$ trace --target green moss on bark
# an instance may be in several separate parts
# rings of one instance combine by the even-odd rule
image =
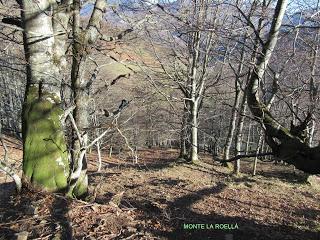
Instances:
[[[74,189],[73,190],[73,195],[77,197],[83,197],[87,195],[88,189],[88,178],[86,172],[82,172],[78,181]]]
[[[87,196],[88,194],[88,178],[86,172],[87,171],[82,171],[79,178],[76,181],[76,182],[71,181],[68,191],[66,195],[72,198],[74,197],[79,198],[83,198]]]
[[[62,191],[66,189],[68,184],[69,166],[68,155],[64,136],[63,127],[60,119],[63,114],[58,97],[51,93],[42,92],[39,98],[39,90],[38,86],[31,86],[28,90],[25,105],[23,119],[24,123],[23,138],[24,142],[23,167],[24,179],[34,187],[43,189],[51,192]]]

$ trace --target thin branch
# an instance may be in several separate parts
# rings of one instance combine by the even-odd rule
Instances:
[[[273,155],[273,152],[268,152],[264,153],[256,153],[244,155],[238,155],[229,159],[225,160],[219,159],[215,161],[219,161],[221,163],[226,163],[235,161],[242,158],[260,157],[264,156],[268,156]]]

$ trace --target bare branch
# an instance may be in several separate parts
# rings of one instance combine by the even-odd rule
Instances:
[[[274,155],[274,153],[272,152],[268,152],[264,153],[256,153],[244,155],[238,155],[226,160],[215,160],[218,161],[221,163],[226,163],[235,161],[239,159],[245,158],[258,157],[267,156]]]

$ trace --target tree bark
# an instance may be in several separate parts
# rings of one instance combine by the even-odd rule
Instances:
[[[72,157],[73,169],[79,168],[79,165],[83,165],[79,176],[70,183],[69,195],[80,196],[87,194],[88,183],[87,174],[86,175],[87,167],[86,154],[81,154],[81,147],[87,145],[88,141],[88,137],[87,133],[84,129],[89,127],[88,103],[89,99],[89,94],[88,89],[86,86],[86,81],[84,77],[84,73],[86,61],[86,51],[85,32],[80,27],[80,0],[75,0],[73,3],[73,51],[71,81],[74,101],[76,106],[73,113],[73,117],[76,125],[78,127],[81,138],[75,137],[72,144]]]
[[[249,153],[249,149],[251,144],[251,132],[252,124],[250,120],[248,124],[248,129],[246,143],[245,154],[247,155]]]
[[[68,185],[69,169],[69,163],[66,144],[64,136],[63,115],[63,110],[61,105],[60,88],[62,79],[59,62],[55,62],[55,47],[54,49],[55,38],[52,20],[53,8],[51,1],[45,0],[37,2],[28,0],[22,0],[22,15],[24,31],[24,43],[26,59],[28,63],[27,68],[27,82],[22,120],[23,128],[23,179],[24,183],[31,187],[54,192],[66,191]]]
[[[183,111],[181,128],[180,133],[180,152],[179,157],[185,159],[187,159],[188,155],[188,153],[187,149],[190,144],[188,144],[188,136],[189,130],[188,132],[189,126],[189,113],[190,115],[189,103],[188,101],[184,101],[184,106]]]
[[[198,103],[197,101],[193,101],[191,105],[191,156],[190,160],[193,162],[199,161],[198,160]]]
[[[230,122],[227,136],[225,146],[223,160],[229,159],[229,155],[235,130],[237,117],[237,112],[239,107],[240,99],[241,96],[240,93],[241,90],[238,82],[239,80],[240,79],[236,79],[235,82],[236,93],[234,103],[232,110]]]
[[[256,151],[257,156],[255,157],[253,167],[253,173],[252,173],[254,177],[256,175],[257,163],[258,159],[258,155],[261,149],[262,149],[263,135],[263,131],[262,129],[258,132],[260,132],[259,134],[259,138]]]
[[[240,109],[239,116],[239,117],[235,142],[236,150],[236,156],[240,155],[242,151],[243,132],[244,123],[246,110],[247,108],[246,94],[244,92]],[[235,161],[234,166],[234,172],[235,174],[239,174],[241,165],[240,164],[240,159],[239,159]]]

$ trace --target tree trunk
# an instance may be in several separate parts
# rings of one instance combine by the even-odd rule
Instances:
[[[73,53],[71,79],[74,101],[76,106],[73,113],[73,117],[79,130],[79,134],[82,139],[76,136],[72,144],[73,146],[72,160],[73,158],[73,169],[77,169],[82,164],[82,168],[80,174],[71,184],[70,193],[75,196],[81,196],[86,194],[88,186],[87,169],[86,152],[82,157],[81,152],[81,148],[87,145],[88,141],[88,135],[85,129],[89,127],[89,116],[88,112],[89,98],[89,90],[87,86],[87,82],[84,75],[86,62],[86,51],[85,32],[80,27],[80,0],[75,0],[73,4],[74,9],[73,16],[73,38],[74,42],[73,47]]]
[[[192,39],[191,55],[189,59],[190,69],[189,77],[191,85],[190,94],[191,97],[189,101],[190,103],[190,109],[191,113],[190,114],[191,136],[191,149],[190,162],[194,162],[198,161],[198,106],[200,98],[201,93],[198,89],[199,80],[197,76],[197,72],[198,68],[200,52],[200,46],[201,32],[197,31],[192,34]],[[203,84],[203,79],[202,82]]]
[[[109,152],[109,157],[111,160],[112,156],[112,148],[113,150],[112,145],[110,145]]]
[[[313,139],[316,127],[316,124],[314,120],[312,118],[311,123],[309,127],[307,127],[307,129],[308,143],[309,147],[313,147]]]
[[[251,130],[252,126],[251,121],[249,121],[248,130],[246,144],[245,153],[246,155],[249,154],[249,149],[251,144],[250,139],[251,141]]]
[[[237,129],[237,133],[235,139],[236,152],[236,156],[240,155],[242,151],[243,132],[244,121],[245,119],[245,115],[247,107],[246,95],[244,92],[240,109],[239,116],[238,124]],[[240,159],[237,159],[234,164],[234,172],[235,174],[239,174],[240,172]]]
[[[180,152],[179,157],[185,159],[187,158],[188,154],[187,147],[188,149],[188,140],[189,116],[189,110],[190,112],[188,105],[189,107],[188,101],[184,101],[184,105],[183,112],[181,128],[180,135]]]
[[[196,101],[191,104],[191,155],[190,159],[193,163],[194,162],[198,161],[198,120],[198,105],[197,101]]]
[[[239,77],[242,73],[244,63],[245,53],[245,47],[243,46],[241,53],[241,58],[240,62],[235,78],[235,97],[234,104],[232,110],[231,116],[228,133],[225,146],[223,159],[225,160],[229,159],[230,148],[231,148],[232,143],[235,130],[238,112],[241,96],[241,88],[240,77]],[[231,168],[231,163],[225,163],[225,166]],[[244,46],[245,45],[247,37],[246,35],[246,38],[244,42]]]
[[[98,158],[98,167],[97,172],[101,172],[102,164],[101,151],[100,144],[100,140],[96,142],[96,146]],[[99,126],[99,124],[98,119],[96,113],[93,118],[94,124],[95,127]],[[97,128],[96,127],[95,132],[96,137],[99,137],[100,133],[99,128]],[[95,112],[96,111],[96,107],[94,107]]]
[[[240,91],[239,83],[235,83],[236,87],[236,94],[233,107],[232,110],[230,122],[229,126],[228,133],[226,140],[224,151],[223,159],[225,160],[229,159],[229,155],[235,130],[237,117],[237,112],[239,107],[240,99]],[[235,81],[238,82],[238,79]]]
[[[256,152],[257,156],[260,151],[261,148],[262,150],[263,143],[262,145],[263,141],[263,131],[262,129],[258,132],[260,132],[259,135],[258,145],[257,146]],[[253,171],[253,176],[257,175],[256,174],[257,163],[258,157],[256,156],[254,160]]]
[[[86,195],[88,187],[86,152],[81,153],[81,149],[88,144],[88,137],[87,130],[89,127],[89,115],[90,87],[97,74],[95,71],[90,78],[85,76],[86,58],[90,54],[89,45],[95,42],[99,36],[100,22],[103,18],[104,11],[107,3],[103,0],[96,0],[94,8],[88,24],[85,30],[82,29],[80,25],[80,0],[74,0],[73,5],[74,10],[73,11],[73,56],[71,78],[73,94],[76,107],[74,110],[73,114],[75,122],[78,128],[81,139],[76,138],[73,143],[73,163],[75,169],[79,169],[79,165],[83,168],[79,171],[80,175],[75,177],[74,181],[77,181],[71,185],[69,192],[78,197],[81,196]]]
[[[27,82],[22,120],[23,126],[23,179],[25,183],[32,187],[53,192],[65,191],[68,187],[69,167],[69,163],[66,144],[64,136],[63,115],[63,110],[61,105],[60,88],[62,77],[60,70],[59,62],[54,61],[56,58],[54,46],[55,40],[52,19],[52,8],[51,1],[45,0],[37,2],[25,0],[22,1],[22,15],[24,31],[24,43],[26,59],[28,63],[27,70]]]

